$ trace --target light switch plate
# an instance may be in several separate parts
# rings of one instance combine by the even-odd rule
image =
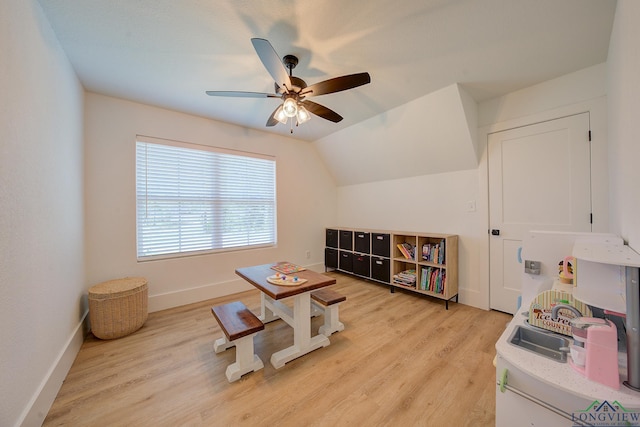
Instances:
[[[466,202],[466,208],[467,212],[475,212],[476,210],[476,202],[475,200],[471,200]]]

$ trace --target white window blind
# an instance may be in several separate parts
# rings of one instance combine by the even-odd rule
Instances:
[[[256,246],[273,245],[276,241],[276,221],[275,160],[262,156],[182,143],[156,143],[138,138],[136,145],[137,246],[138,259],[163,257]]]

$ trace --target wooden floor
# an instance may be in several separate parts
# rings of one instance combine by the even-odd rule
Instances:
[[[102,341],[88,335],[45,421],[44,426],[239,426],[494,426],[495,403],[494,345],[511,316],[498,312],[481,310],[451,302],[447,312],[442,301],[400,291],[391,294],[388,287],[360,280],[338,273],[328,273],[338,279],[334,288],[348,297],[340,307],[340,317],[346,329],[330,337],[331,345],[294,360],[277,370],[268,362],[272,353],[292,344],[292,331],[282,320],[271,323],[255,337],[256,354],[264,361],[264,369],[246,375],[234,383],[228,383],[225,376],[226,366],[235,360],[235,348],[215,355],[212,342],[222,334],[209,308],[213,305],[239,299],[258,314],[260,297],[257,290],[150,314],[145,326],[134,334],[112,341]],[[322,317],[313,319],[314,330],[322,324]]]

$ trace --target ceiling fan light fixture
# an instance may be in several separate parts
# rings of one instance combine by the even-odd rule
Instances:
[[[293,97],[288,97],[284,102],[282,106],[283,111],[286,116],[289,117],[295,117],[298,112],[298,107],[297,103]]]
[[[274,118],[279,122],[283,124],[287,124],[288,118],[284,112],[282,105],[280,105],[274,114]]]
[[[311,117],[309,112],[304,106],[300,105],[298,107],[297,118],[297,122],[300,124],[304,123],[310,120]]]

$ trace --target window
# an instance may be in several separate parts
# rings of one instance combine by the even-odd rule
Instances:
[[[275,159],[267,156],[149,138],[138,137],[136,144],[137,252],[139,260],[198,254],[205,252],[271,245],[276,243]]]

